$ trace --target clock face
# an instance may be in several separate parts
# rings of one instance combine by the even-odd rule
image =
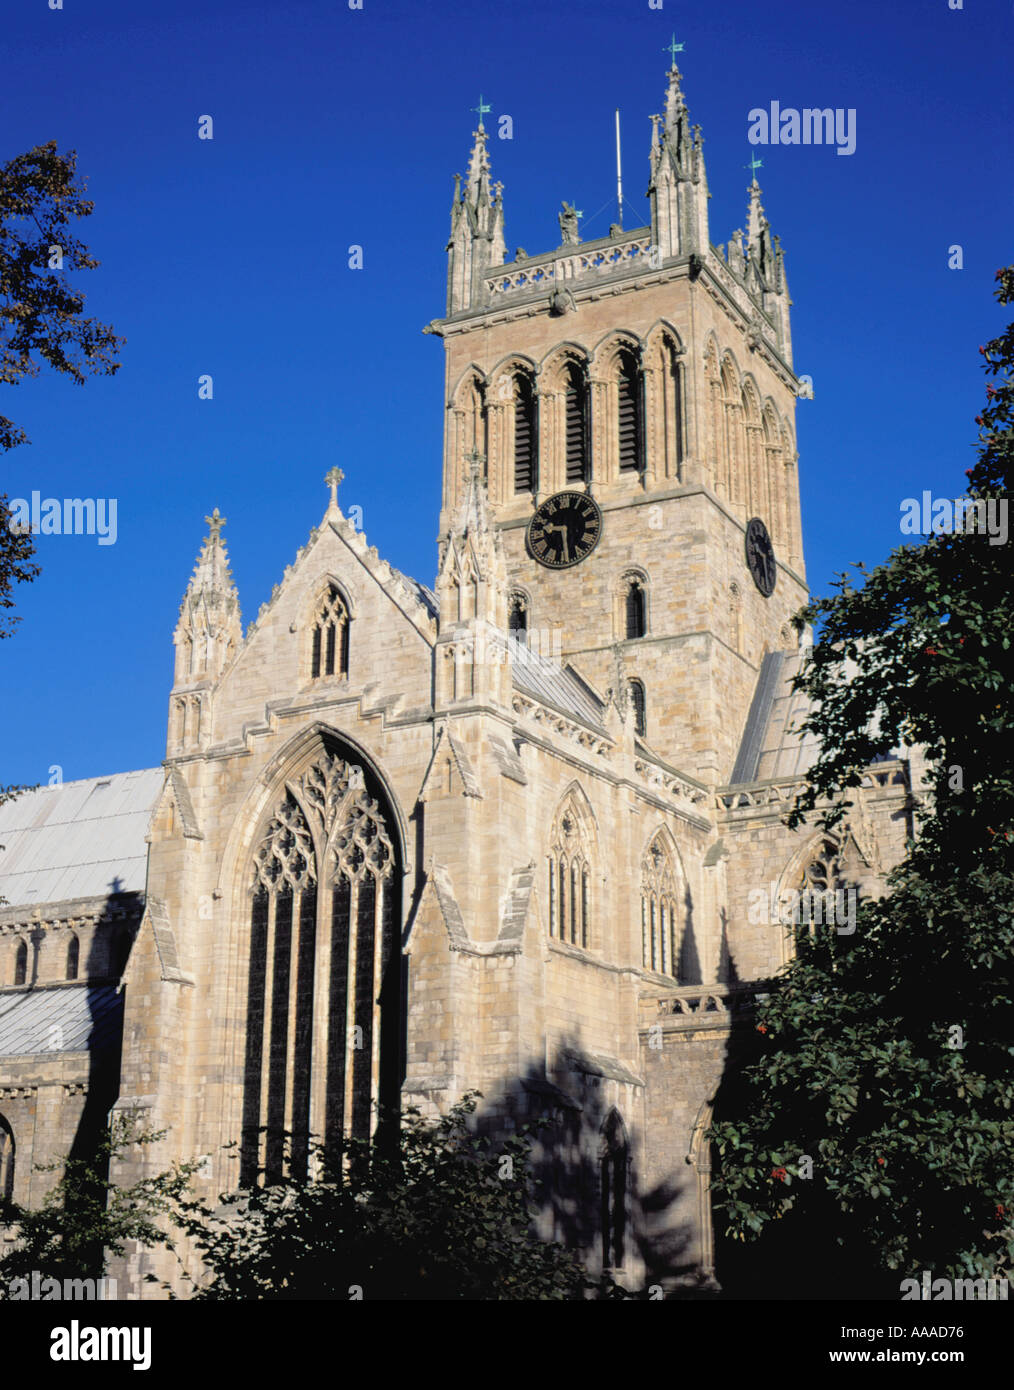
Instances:
[[[547,567],[561,569],[575,565],[587,557],[598,543],[602,528],[602,514],[595,500],[585,493],[563,492],[550,497],[535,512],[528,525],[526,539],[529,552],[538,562]]]
[[[765,597],[769,597],[774,590],[776,579],[776,564],[772,542],[764,522],[756,517],[748,521],[746,530],[745,545],[746,562],[757,588]]]

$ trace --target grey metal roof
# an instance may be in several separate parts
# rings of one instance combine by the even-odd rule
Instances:
[[[0,1057],[90,1050],[95,1052],[114,1043],[122,1030],[123,995],[118,993],[115,985],[80,985],[0,992]]]
[[[513,685],[521,692],[585,723],[598,730],[603,730],[604,704],[572,667],[561,665],[529,649],[522,643],[511,639]]]
[[[43,787],[0,806],[0,889],[0,896],[13,905],[35,904],[123,892],[144,892],[147,858],[146,836],[152,811],[163,786],[164,772],[160,767]]]
[[[778,778],[794,778],[803,775],[816,759],[818,748],[816,737],[811,732],[802,737],[797,730],[809,710],[809,701],[803,692],[792,692],[792,680],[799,668],[799,651],[771,652],[764,658],[730,784],[741,785]]]

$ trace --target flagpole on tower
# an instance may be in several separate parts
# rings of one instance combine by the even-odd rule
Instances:
[[[615,113],[616,135],[617,192],[618,212],[618,223],[621,229],[623,220],[623,205],[621,159],[620,130],[620,114],[617,107]]]

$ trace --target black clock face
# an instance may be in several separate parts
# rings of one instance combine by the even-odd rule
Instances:
[[[585,493],[563,492],[550,497],[537,510],[528,524],[527,543],[529,553],[542,565],[557,569],[573,566],[587,557],[598,543],[602,528],[602,514],[595,500]]]
[[[776,563],[771,539],[763,521],[755,517],[748,521],[746,530],[745,545],[746,562],[757,588],[765,597],[769,597],[774,590],[776,579]]]

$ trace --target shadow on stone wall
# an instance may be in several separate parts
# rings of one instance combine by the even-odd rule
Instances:
[[[79,958],[78,978],[86,987],[89,1018],[87,1090],[68,1156],[69,1160],[94,1160],[100,1141],[109,1133],[110,1113],[118,1097],[123,1036],[124,992],[119,987],[143,913],[142,894],[122,891],[120,880],[114,878],[91,938],[90,949]],[[89,1256],[93,1267],[82,1271],[82,1278],[103,1273],[103,1252],[100,1244]],[[108,1180],[108,1160],[99,1161],[95,1174],[98,1184]],[[89,1194],[82,1192],[79,1199],[87,1203]],[[68,1203],[68,1212],[73,1214],[73,1203]]]
[[[539,1127],[532,1143],[530,1169],[534,1186],[535,1229],[540,1238],[554,1240],[579,1254],[595,1278],[605,1269],[633,1296],[644,1296],[647,1286],[665,1281],[665,1286],[693,1271],[694,1232],[675,1216],[675,1208],[688,1194],[696,1179],[688,1168],[686,1182],[671,1180],[643,1190],[638,1163],[641,1144],[639,1102],[634,1099],[635,1077],[616,1064],[585,1051],[576,1039],[563,1039],[546,1067],[533,1060],[522,1075],[503,1084],[500,1096],[487,1095],[474,1120],[477,1131],[491,1137],[526,1126]]]

